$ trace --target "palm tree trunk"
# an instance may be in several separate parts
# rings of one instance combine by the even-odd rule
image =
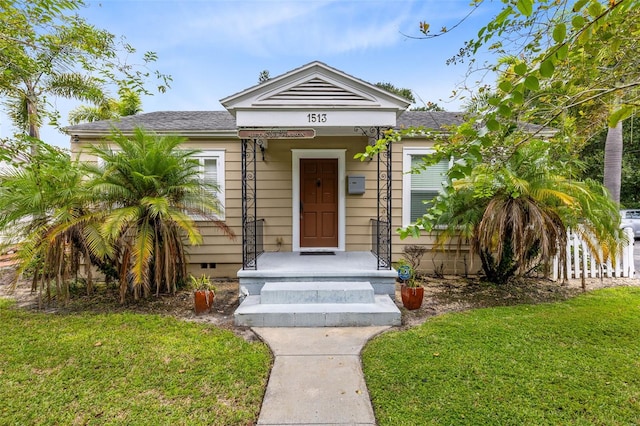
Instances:
[[[604,174],[603,185],[609,190],[612,200],[619,204],[620,200],[621,176],[622,162],[623,142],[622,121],[619,121],[615,127],[609,127],[605,143]]]

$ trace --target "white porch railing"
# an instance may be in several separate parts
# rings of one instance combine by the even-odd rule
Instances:
[[[552,267],[552,280],[556,281],[562,277],[562,271],[566,270],[568,279],[585,277],[586,278],[620,277],[633,278],[635,273],[634,262],[634,235],[632,229],[625,228],[629,243],[623,247],[616,258],[616,265],[612,264],[610,258],[605,264],[597,264],[595,258],[585,243],[575,234],[569,231],[567,235],[567,250],[566,265],[561,265],[557,256],[554,260]]]

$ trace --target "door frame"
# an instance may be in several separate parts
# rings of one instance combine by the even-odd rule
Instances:
[[[300,242],[300,159],[305,158],[315,158],[338,159],[338,247],[325,247],[313,248],[305,247],[304,251],[345,251],[346,212],[345,203],[345,167],[346,149],[292,149],[292,249],[295,253],[301,251]]]

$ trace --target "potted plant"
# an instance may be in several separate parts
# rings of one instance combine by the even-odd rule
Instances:
[[[404,307],[409,310],[415,310],[420,308],[422,304],[424,295],[424,288],[416,282],[414,270],[408,265],[403,263],[398,266],[398,277],[401,283],[401,297]]]
[[[196,315],[203,313],[207,313],[211,311],[215,297],[215,287],[211,282],[210,277],[204,274],[199,277],[191,276],[190,288],[194,291],[194,307]]]

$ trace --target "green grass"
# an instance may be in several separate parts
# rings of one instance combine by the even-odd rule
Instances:
[[[387,333],[369,343],[363,353],[363,368],[379,425],[512,425],[534,424],[539,425],[640,425],[640,288],[616,288],[588,293],[571,300],[552,304],[484,309],[436,317],[419,327],[408,331]]]
[[[244,425],[254,423],[257,419],[271,364],[271,354],[264,344],[247,342],[231,333],[212,326],[185,322],[163,316],[132,314],[94,314],[62,315],[35,313],[12,309],[10,302],[0,299],[0,425],[84,424],[111,425]]]

